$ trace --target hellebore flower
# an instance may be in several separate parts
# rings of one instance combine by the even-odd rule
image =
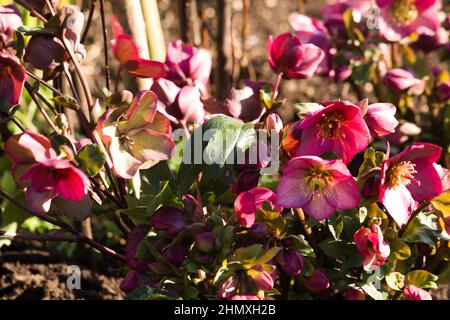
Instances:
[[[167,117],[157,110],[157,97],[152,91],[142,91],[137,94],[132,103],[129,107],[122,107],[108,110],[101,118],[98,123],[103,140],[111,153],[115,173],[119,176],[126,179],[131,179],[137,172],[140,169],[148,168],[160,161],[169,159],[176,148],[171,136],[170,120]]]
[[[355,208],[360,203],[360,194],[356,183],[345,164],[340,160],[324,160],[318,157],[312,156],[302,156],[293,158],[284,166],[281,180],[276,192],[277,196],[277,201],[279,205],[287,208],[302,208],[309,215],[319,221],[331,216],[335,210],[342,210]]]
[[[404,294],[407,300],[432,300],[430,293],[425,290],[424,290],[413,285],[408,285],[404,290]]]
[[[257,187],[259,180],[260,176],[259,174],[259,170],[256,166],[252,166],[255,168],[250,168],[246,170],[239,172],[236,182],[232,185],[232,192],[238,195],[243,192],[247,191],[253,188]]]
[[[235,276],[230,276],[224,281],[223,281],[219,287],[218,296],[223,299],[226,299],[232,296],[236,293],[237,289],[237,280]]]
[[[255,223],[256,217],[256,209],[262,209],[264,203],[268,203],[272,207],[279,211],[279,208],[276,203],[276,194],[269,189],[260,187],[256,187],[248,191],[240,193],[236,199],[234,205],[234,210],[238,220],[239,224],[244,227],[249,228]]]
[[[375,103],[367,106],[366,112],[364,116],[364,119],[372,135],[376,138],[378,138],[394,133],[396,128],[399,123],[397,119],[395,118],[396,108],[393,104],[387,103]]]
[[[317,269],[315,269],[309,278],[306,280],[305,285],[308,289],[314,292],[321,292],[327,290],[330,286],[330,282],[327,275],[322,271]]]
[[[278,73],[283,73],[283,77],[286,79],[302,79],[309,78],[314,75],[319,65],[325,57],[324,51],[312,43],[302,44],[300,38],[291,33],[286,33],[276,37],[275,39],[269,38],[267,42],[268,60],[269,64],[274,71]]]
[[[328,152],[333,152],[342,158],[344,163],[349,163],[357,153],[365,149],[369,143],[370,139],[370,132],[363,118],[362,112],[360,108],[350,103],[341,101],[323,103],[324,108],[320,109],[305,117],[297,127],[302,130],[300,141],[300,145],[295,155],[310,155],[319,156]]]
[[[175,242],[177,243],[171,245],[163,250],[162,255],[165,258],[171,263],[178,267],[181,266],[188,256],[189,254],[189,245],[185,243],[186,242],[182,240],[180,241]]]
[[[261,299],[254,295],[236,295],[232,297],[231,300],[261,300]]]
[[[365,292],[360,288],[351,288],[344,292],[343,299],[346,300],[365,300]]]
[[[275,113],[272,113],[266,118],[264,126],[265,130],[270,134],[273,129],[276,133],[280,134],[282,132],[283,128],[283,123],[279,115]]]
[[[324,59],[322,61],[315,72],[320,73],[328,73],[330,69],[331,65],[331,56],[330,52],[331,48],[331,44],[328,37],[328,33],[326,28],[321,22],[316,19],[312,18],[302,14],[294,13],[289,18],[290,24],[303,44],[311,43],[322,49],[325,55]]]
[[[298,251],[289,249],[291,250],[284,250],[277,255],[276,259],[282,270],[292,277],[294,277],[300,273],[303,268],[304,262],[304,260],[302,256]]]
[[[390,70],[383,76],[382,80],[384,84],[391,88],[395,90],[401,91],[411,89],[416,91],[420,91],[423,87],[423,81],[419,79],[415,78],[414,74],[407,70],[399,68],[395,68]]]
[[[187,222],[182,211],[178,208],[169,206],[164,206],[166,207],[162,207],[153,213],[153,214],[150,218],[150,223],[156,231],[165,231],[167,237],[171,238],[175,238],[186,226]]]
[[[26,75],[26,71],[19,59],[14,55],[10,54],[5,51],[0,51],[0,101],[4,100],[13,105],[18,103],[22,92],[25,80]]]
[[[439,146],[426,143],[415,143],[399,154],[383,162],[381,166],[381,179],[379,200],[385,207],[397,224],[401,226],[407,223],[412,213],[416,206],[416,201],[421,202],[432,198],[438,195],[442,192],[442,184],[440,176],[435,166],[435,162],[439,160],[442,150]]]
[[[377,4],[381,10],[381,16],[379,20],[379,29],[383,37],[390,41],[399,41],[413,33],[433,35],[438,31],[440,24],[438,17],[439,1],[433,0],[376,0]]]
[[[13,39],[14,33],[17,28],[23,25],[21,17],[21,13],[15,5],[8,5],[6,6],[0,6],[0,50],[5,48],[11,45],[10,43]]]
[[[157,78],[163,76],[165,73],[164,63],[157,61],[144,59],[140,57],[138,48],[130,35],[124,34],[123,30],[116,17],[112,16],[112,23],[114,38],[111,42],[112,49],[115,57],[123,68],[127,70],[131,75],[142,78]]]
[[[373,271],[379,268],[386,260],[390,253],[390,249],[389,244],[385,241],[381,230],[378,225],[373,224],[370,229],[365,227],[360,228],[354,235],[354,241],[357,249],[362,259],[363,267],[365,271]]]
[[[212,65],[212,57],[209,51],[202,49],[198,49],[188,44],[184,44],[181,40],[177,40],[170,43],[167,48],[166,65],[168,71],[165,77],[181,87],[188,85],[196,84],[200,85],[202,92],[206,91],[206,89],[211,71]]]
[[[66,200],[78,202],[82,200],[87,193],[90,183],[88,178],[83,172],[72,165],[68,160],[49,159],[40,162],[34,165],[30,168],[20,177],[22,181],[31,181],[26,191],[27,201],[31,210],[37,213],[45,212],[49,210],[52,199],[58,196]]]
[[[160,111],[165,113],[171,121],[177,124],[181,121],[188,123],[203,123],[205,112],[199,89],[197,87],[189,85],[180,88],[171,81],[166,79],[160,78],[153,82],[151,89],[158,97],[159,101],[164,106],[158,107]]]

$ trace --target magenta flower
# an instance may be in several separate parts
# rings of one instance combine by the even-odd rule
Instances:
[[[433,35],[438,31],[440,24],[438,17],[439,1],[433,0],[376,0],[377,4],[381,9],[381,15],[379,23],[379,29],[382,35],[389,41],[399,41],[413,33]]]
[[[168,71],[166,78],[172,81],[176,84],[181,87],[185,85],[197,84],[200,85],[202,91],[205,91],[208,84],[212,66],[212,57],[209,51],[202,49],[198,49],[188,44],[184,44],[181,40],[177,40],[170,43],[167,49],[166,64]]]
[[[21,180],[30,182],[26,192],[27,201],[31,210],[37,213],[42,213],[49,210],[52,199],[58,196],[69,201],[81,201],[87,193],[90,183],[89,179],[83,172],[72,165],[68,160],[49,159],[40,162],[34,165],[30,168],[21,176]]]
[[[0,6],[0,50],[10,46],[10,42],[13,41],[14,31],[19,27],[23,25],[21,17],[21,13],[15,5],[9,5],[5,6]]]
[[[317,269],[315,269],[309,278],[306,280],[305,285],[308,289],[314,292],[321,292],[327,290],[330,286],[330,282],[327,275],[321,270]]]
[[[365,111],[364,119],[372,135],[376,138],[378,138],[394,133],[396,128],[399,123],[397,119],[395,118],[396,108],[393,104],[387,103],[377,103],[368,105]]]
[[[416,201],[421,202],[432,198],[438,195],[442,192],[442,184],[440,176],[435,166],[435,162],[439,160],[442,150],[439,146],[426,143],[415,143],[399,154],[383,162],[381,166],[381,179],[379,200],[384,206],[395,221],[400,226],[406,224],[416,206]]]
[[[262,270],[263,271],[256,271],[252,268],[252,278],[255,285],[259,290],[267,291],[272,289],[274,285],[274,280],[270,274],[266,271]]]
[[[175,144],[172,140],[170,122],[166,116],[157,110],[157,97],[153,92],[144,90],[138,93],[129,107],[125,107],[110,109],[102,116],[98,123],[100,131],[102,135],[102,139],[111,153],[115,173],[119,176],[126,179],[130,179],[136,174],[138,170],[148,168],[160,161],[170,159],[175,148]]]
[[[384,84],[391,88],[395,90],[401,91],[406,90],[411,88],[413,89],[420,90],[424,85],[423,81],[419,79],[415,78],[414,74],[407,70],[398,68],[394,68],[396,69],[391,69],[383,76],[382,80]]]
[[[256,210],[262,208],[264,203],[268,203],[271,207],[277,209],[275,210],[280,211],[280,209],[276,203],[276,196],[274,192],[269,189],[260,187],[256,187],[250,190],[240,193],[236,199],[234,205],[234,210],[238,220],[239,224],[244,227],[249,228],[255,223],[256,215]]]
[[[318,20],[302,14],[294,13],[289,17],[289,21],[292,27],[303,44],[311,43],[322,49],[325,55],[324,59],[322,61],[319,65],[316,71],[318,73],[326,73],[330,70],[331,64],[331,44],[329,40],[327,30],[323,24]]]
[[[231,300],[261,300],[261,299],[254,295],[236,295],[232,297]]]
[[[323,103],[324,107],[307,116],[297,127],[302,130],[299,149],[298,147],[295,155],[310,155],[319,156],[327,152],[333,152],[342,158],[345,164],[350,162],[357,153],[365,149],[369,143],[370,139],[370,132],[363,118],[362,112],[360,108],[350,103],[341,101]]]
[[[342,210],[355,208],[359,205],[360,199],[360,195],[356,182],[345,165],[341,160],[324,160],[318,157],[312,156],[302,156],[291,159],[284,167],[280,183],[277,189],[277,200],[279,205],[288,208],[302,208],[309,215],[319,221],[331,216],[335,210]]]
[[[291,33],[286,33],[276,37],[275,39],[269,38],[267,42],[268,60],[269,64],[274,71],[278,73],[282,73],[284,78],[289,79],[300,79],[309,78],[314,75],[319,65],[325,57],[324,51],[315,45],[310,43],[302,45],[300,38]]]
[[[164,63],[157,61],[144,59],[140,57],[138,48],[130,35],[124,34],[123,30],[116,17],[112,16],[112,22],[114,38],[111,42],[112,49],[115,57],[123,68],[127,70],[131,75],[142,78],[157,78],[163,76],[165,73]]]
[[[432,300],[431,294],[425,290],[424,290],[413,285],[408,285],[404,290],[404,294],[407,300]]]
[[[0,51],[0,101],[4,100],[13,105],[18,103],[22,92],[25,80],[26,75],[26,71],[19,59],[14,55],[10,54],[5,51]]]
[[[357,249],[362,259],[363,267],[365,271],[373,271],[379,268],[386,260],[390,253],[390,249],[389,244],[385,241],[381,230],[378,225],[374,224],[369,228],[361,227],[354,235],[354,241]]]

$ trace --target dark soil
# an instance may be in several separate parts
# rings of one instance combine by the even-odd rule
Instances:
[[[121,279],[114,276],[106,272],[94,271],[84,266],[80,265],[81,275],[81,289],[77,290],[69,290],[66,285],[67,278],[71,275],[66,268],[73,263],[65,263],[61,257],[38,242],[30,243],[15,243],[10,247],[3,248],[0,254],[0,299],[37,300],[44,300],[55,299],[59,300],[74,299],[104,300],[119,299],[123,299],[124,295],[119,288]]]

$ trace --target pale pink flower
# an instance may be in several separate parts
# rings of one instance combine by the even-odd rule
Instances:
[[[4,48],[8,47],[13,40],[14,33],[17,28],[23,25],[21,17],[21,13],[15,5],[8,5],[6,6],[0,6],[0,49],[4,49]]]
[[[309,215],[313,217],[317,220],[322,220],[331,216],[335,210],[340,210],[351,209],[357,207],[360,201],[360,196],[358,188],[354,179],[345,165],[341,160],[324,160],[315,156],[300,156],[292,159],[284,166],[281,180],[276,192],[277,196],[277,201],[279,205],[287,208],[301,208]]]
[[[417,79],[413,73],[407,70],[399,68],[394,68],[396,69],[391,69],[383,76],[382,80],[384,84],[391,88],[395,90],[402,91],[412,89],[415,91],[422,91],[424,84],[421,79]]]
[[[404,290],[404,294],[407,300],[432,300],[432,297],[430,293],[425,290],[424,290],[413,285],[408,285]]]
[[[376,103],[368,105],[364,115],[364,119],[372,135],[377,138],[391,134],[395,132],[395,128],[397,127],[399,123],[397,119],[395,118],[396,108],[393,104],[387,103]]]

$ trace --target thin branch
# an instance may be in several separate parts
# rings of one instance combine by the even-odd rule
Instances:
[[[63,96],[63,94],[57,89],[49,84],[45,81],[41,79],[33,73],[31,71],[27,70],[26,71],[27,75],[34,79],[34,80],[38,81],[38,82],[46,87],[51,90],[58,95]]]
[[[41,113],[45,119],[49,124],[53,131],[55,131],[57,134],[60,131],[54,123],[43,106],[42,106],[40,102],[36,97],[32,89],[30,84],[27,82],[25,82],[25,87],[30,96],[37,106]]]
[[[25,233],[21,233],[11,232],[0,230],[0,238],[4,238],[13,240],[14,239],[32,240],[45,241],[61,241],[74,242],[77,240],[76,237],[72,236],[54,235],[44,235]]]
[[[86,24],[86,26],[81,39],[81,43],[85,44],[84,43],[87,37],[88,32],[90,28],[95,10],[96,6],[96,0],[91,0],[91,5],[88,17]]]
[[[45,3],[51,15],[53,16],[55,15],[55,11],[50,1],[51,0],[45,0]]]
[[[108,42],[107,35],[105,18],[104,5],[104,1],[100,0],[100,7],[101,19],[103,35],[104,56],[105,71],[105,75],[106,87],[109,91],[110,89],[110,69],[108,61]]]
[[[15,2],[23,7],[29,11],[33,15],[44,22],[45,23],[49,22],[48,21],[45,17],[35,10],[33,6],[25,0],[14,0]]]
[[[7,118],[3,119],[2,118],[2,122],[4,120],[9,120],[13,121],[13,122],[23,133],[26,129],[22,123],[13,115],[11,115],[8,111],[4,110],[5,111],[0,111],[0,114],[2,114]]]

